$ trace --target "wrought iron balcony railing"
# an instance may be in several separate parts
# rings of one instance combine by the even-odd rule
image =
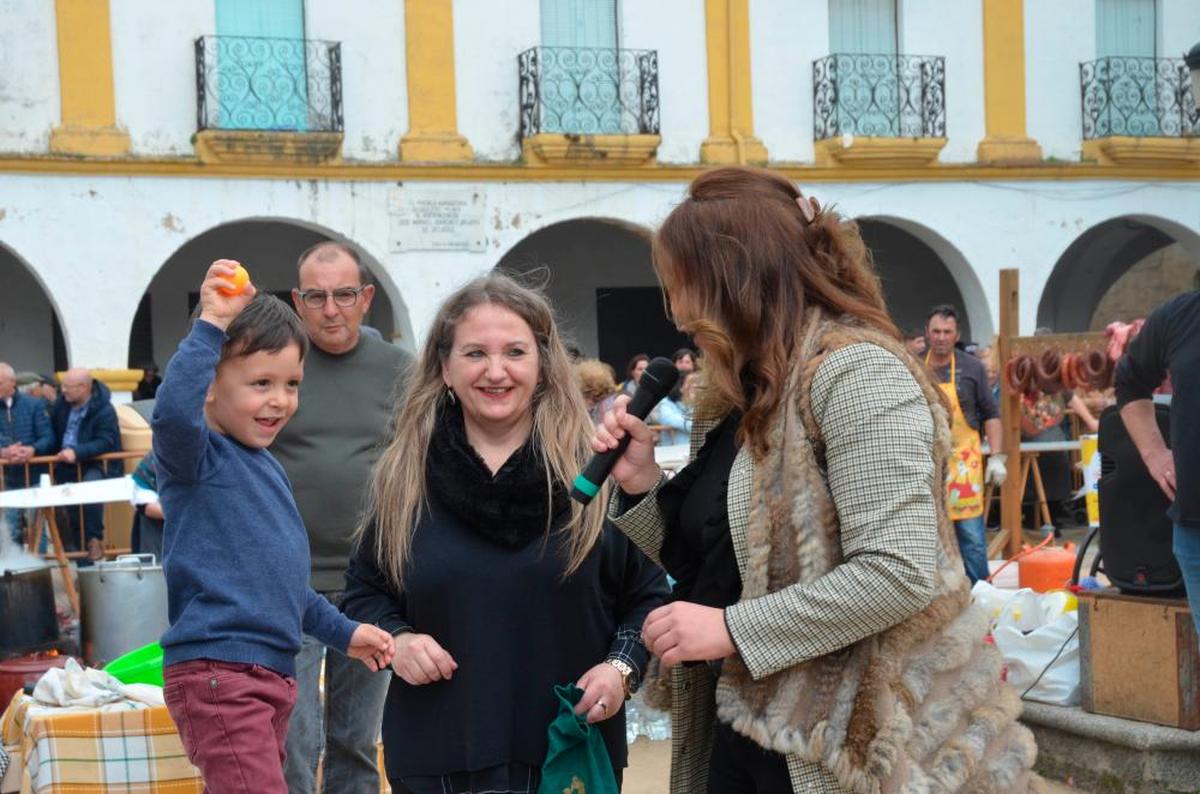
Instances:
[[[833,54],[813,62],[814,138],[820,141],[845,134],[884,137],[943,138],[946,133],[945,86],[945,66],[943,56],[848,54]]]
[[[206,36],[195,39],[198,129],[294,131],[339,131],[343,130],[340,47],[338,42],[262,37]]]
[[[541,133],[610,134],[659,134],[659,98],[657,50],[641,50],[561,47],[535,47],[519,54],[520,137],[524,138]]]
[[[1191,92],[1190,75],[1183,59],[1162,59],[1146,57],[1114,56],[1080,64],[1083,134],[1084,140],[1115,136],[1146,137],[1180,137],[1200,134],[1200,116]]]

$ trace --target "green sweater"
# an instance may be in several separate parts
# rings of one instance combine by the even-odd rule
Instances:
[[[411,363],[412,355],[393,345],[364,334],[355,348],[344,355],[331,355],[312,345],[306,357],[297,413],[279,434],[270,450],[288,474],[309,539],[312,565],[311,586],[319,592],[342,591],[351,548],[351,536],[359,518],[370,473],[385,444],[394,404],[393,391]]]

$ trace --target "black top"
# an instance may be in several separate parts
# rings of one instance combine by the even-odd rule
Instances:
[[[955,349],[953,353],[955,360],[956,391],[960,407],[969,426],[979,432],[982,428],[983,422],[1000,416],[987,375],[986,369],[982,361],[973,355]],[[930,367],[938,383],[948,383],[951,375],[950,364],[943,367]]]
[[[1200,291],[1193,291],[1169,300],[1152,313],[1139,333],[1129,344],[1117,368],[1115,379],[1118,404],[1122,406],[1132,401],[1151,398],[1154,390],[1161,385],[1166,375],[1170,375],[1173,394],[1170,412],[1170,437],[1175,466],[1177,493],[1169,514],[1177,524],[1200,529]]]
[[[727,607],[740,600],[742,585],[731,535],[727,503],[728,481],[738,450],[736,435],[741,417],[740,412],[734,412],[708,433],[695,458],[658,491],[658,501],[666,529],[661,554],[663,565],[676,581],[672,598],[717,608]]]
[[[649,657],[638,636],[646,615],[667,597],[665,575],[620,532],[606,523],[601,539],[578,571],[564,581],[565,538],[557,532],[546,541],[544,532],[501,532],[465,519],[463,504],[450,504],[431,483],[428,506],[414,533],[404,592],[398,592],[380,572],[373,553],[374,533],[369,529],[352,558],[342,608],[350,616],[394,632],[410,630],[431,635],[459,664],[451,680],[415,687],[393,677],[383,719],[383,739],[388,778],[397,779],[486,770],[499,765],[526,764],[539,769],[547,750],[547,729],[559,706],[552,686],[574,681],[604,658],[620,658],[631,663],[639,675]],[[598,725],[616,770],[627,765],[624,710]],[[489,491],[473,485],[471,466],[462,467],[459,489],[478,498]],[[560,526],[565,516],[559,512],[554,525]]]

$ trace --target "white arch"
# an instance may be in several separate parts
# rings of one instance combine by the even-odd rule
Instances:
[[[964,304],[974,338],[980,340],[991,339],[996,332],[987,296],[978,276],[958,247],[941,234],[920,222],[892,214],[866,214],[857,217],[858,220],[875,221],[892,225],[910,234],[932,249],[950,273],[963,298]]]
[[[401,292],[380,260],[358,242],[334,229],[314,222],[285,216],[269,216],[248,216],[221,221],[188,238],[173,248],[144,282],[138,296],[148,290],[166,265],[180,250],[207,235],[228,227],[249,223],[274,223],[308,230],[353,248],[358,252],[364,264],[377,282],[377,287],[383,290],[393,308],[393,320],[403,335],[404,344],[412,346],[414,338],[410,312]],[[132,326],[133,319],[130,315],[128,326]]]
[[[1179,222],[1157,215],[1137,213],[1123,213],[1097,221],[1070,239],[1053,260],[1053,264],[1040,288],[1036,305],[1038,323],[1076,320],[1085,313],[1083,308],[1066,316],[1052,304],[1046,302],[1064,290],[1079,300],[1089,296],[1080,295],[1085,285],[1093,288],[1092,305],[1086,308],[1086,315],[1090,318],[1103,295],[1135,262],[1130,262],[1122,272],[1097,282],[1095,273],[1077,272],[1082,268],[1096,264],[1094,259],[1086,259],[1087,251],[1078,247],[1089,243],[1095,245],[1101,242],[1098,238],[1117,224],[1128,222],[1141,224],[1180,244],[1195,261],[1200,262],[1200,233]],[[1136,239],[1132,236],[1125,242],[1132,243]],[[1111,254],[1114,258],[1118,252],[1114,250]],[[1046,317],[1046,313],[1052,313],[1053,317]]]

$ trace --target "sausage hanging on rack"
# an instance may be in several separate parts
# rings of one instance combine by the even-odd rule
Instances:
[[[1034,364],[1031,357],[1023,354],[1012,356],[1006,363],[1004,369],[1004,377],[1011,390],[1016,393],[1023,393],[1027,391],[1032,382],[1034,370]]]
[[[1058,350],[1052,349],[1047,349],[1034,361],[1034,382],[1038,389],[1045,393],[1052,394],[1062,390],[1063,386],[1061,381],[1062,359]]]

